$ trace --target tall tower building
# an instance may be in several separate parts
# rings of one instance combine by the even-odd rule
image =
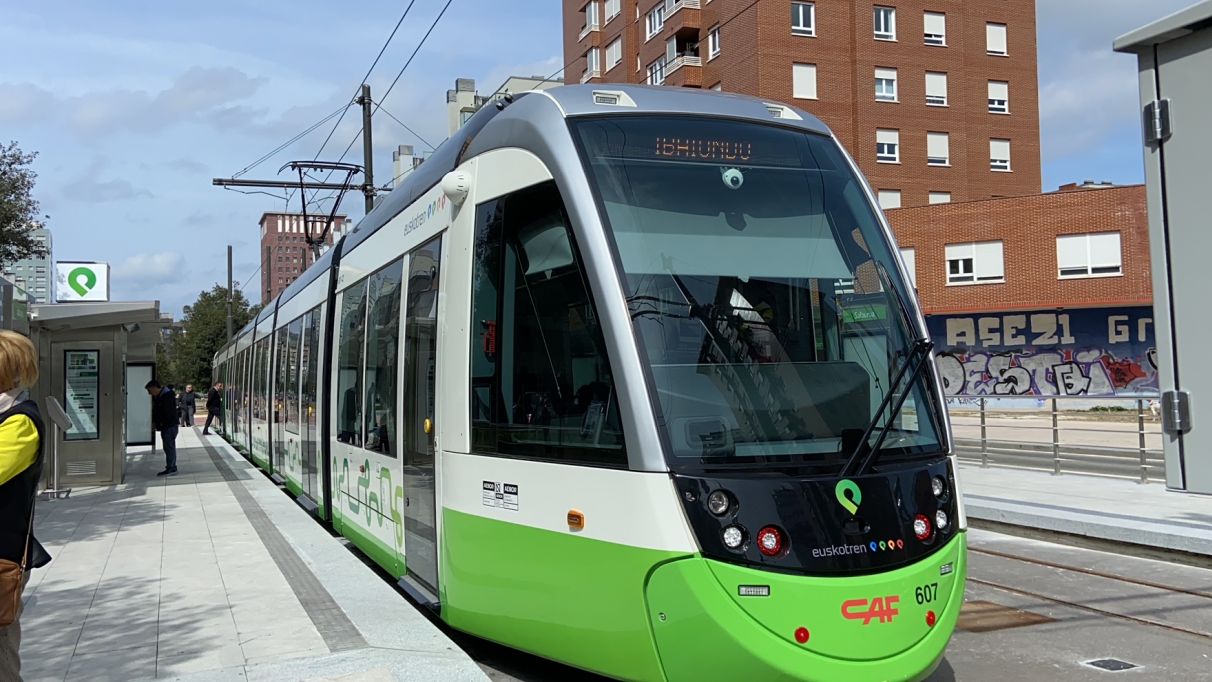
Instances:
[[[51,230],[40,226],[31,231],[35,241],[46,249],[46,256],[42,258],[32,258],[19,260],[13,263],[4,265],[3,273],[24,289],[32,298],[34,303],[43,304],[55,302],[54,287],[55,277],[53,269],[53,244]]]
[[[304,217],[301,213],[264,213],[260,221],[261,237],[260,251],[261,257],[261,303],[265,304],[279,294],[314,262],[313,252],[305,240]],[[350,221],[345,215],[338,215],[334,219],[332,228],[326,236],[321,250],[329,249],[347,229]],[[315,237],[323,231],[328,216],[307,215],[307,219],[311,226],[310,233]]]
[[[570,83],[630,83],[707,88],[740,93],[793,104],[823,119],[853,156],[887,208],[1040,193],[1041,183],[1035,12],[1035,0],[890,0],[882,2],[851,0],[564,0],[565,80]]]

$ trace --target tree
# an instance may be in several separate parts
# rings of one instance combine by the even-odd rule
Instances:
[[[46,256],[46,249],[33,238],[32,230],[46,220],[46,216],[39,216],[40,204],[31,196],[37,174],[30,167],[37,154],[23,152],[14,141],[5,146],[0,145],[0,263],[9,263],[26,258]]]
[[[226,307],[227,289],[217,283],[211,290],[201,292],[194,304],[185,307],[180,329],[171,335],[163,344],[167,363],[160,373],[162,380],[180,386],[192,383],[197,389],[209,385],[214,354],[226,343]],[[251,306],[241,291],[236,290],[232,306],[233,332],[237,332],[255,316],[257,310]]]

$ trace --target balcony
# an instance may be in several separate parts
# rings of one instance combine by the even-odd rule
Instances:
[[[680,0],[667,9],[666,14],[664,29],[672,29],[672,33],[676,35],[684,34],[682,32],[697,34],[702,27],[702,23],[700,7],[700,0]]]
[[[686,53],[678,55],[665,66],[663,84],[670,86],[702,87],[702,60],[697,54]]]
[[[595,21],[589,23],[582,27],[579,35],[578,42],[585,39],[590,33],[598,32],[600,30],[600,26],[599,22]]]
[[[602,75],[600,69],[593,69],[589,70],[586,70],[582,75],[580,79],[580,83],[585,83],[594,78],[598,78]]]

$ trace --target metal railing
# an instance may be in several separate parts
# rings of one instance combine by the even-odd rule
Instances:
[[[666,78],[673,73],[680,69],[684,66],[689,67],[698,67],[702,65],[702,61],[700,57],[696,55],[686,54],[681,54],[672,61],[668,63],[664,74]]]
[[[1056,476],[1064,472],[1091,474],[1135,479],[1142,483],[1165,480],[1160,418],[1154,397],[1013,396],[949,397],[948,402],[957,456],[962,460],[977,462],[984,467],[995,465],[1047,470]]]

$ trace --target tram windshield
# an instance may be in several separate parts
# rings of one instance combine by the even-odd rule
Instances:
[[[632,322],[647,369],[669,460],[676,468],[706,466],[733,468],[786,464],[840,467],[859,445],[868,426],[887,432],[877,462],[939,453],[941,422],[928,371],[901,383],[908,394],[900,411],[878,409],[898,372],[911,355],[917,333],[909,317],[914,305],[868,196],[835,142],[826,136],[768,125],[697,116],[587,118],[573,124],[621,265]]]

